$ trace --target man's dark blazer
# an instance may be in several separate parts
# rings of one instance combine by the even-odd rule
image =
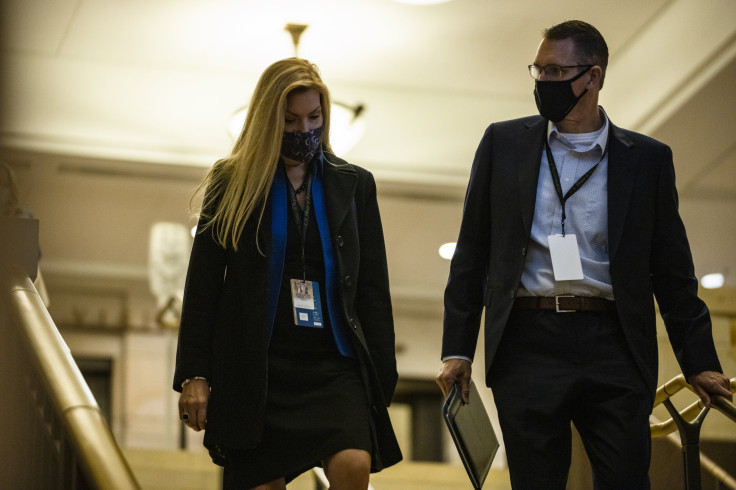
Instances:
[[[706,370],[721,371],[712,338],[710,316],[706,306],[697,296],[697,283],[685,230],[679,214],[672,155],[670,147],[645,136],[610,125],[608,163],[608,240],[611,279],[617,310],[629,347],[644,380],[653,393],[656,388],[658,359],[654,297],[657,301],[674,351],[683,373],[687,376]],[[442,356],[462,355],[473,359],[482,311],[485,306],[485,365],[487,379],[519,285],[530,238],[541,158],[547,133],[547,120],[538,115],[494,124],[488,127],[476,152],[465,201],[462,223],[445,293],[445,312]]]
[[[271,205],[269,199],[259,228],[256,217],[245,222],[237,253],[230,245],[226,250],[217,244],[209,229],[197,234],[193,245],[185,289],[173,387],[180,392],[182,380],[199,376],[207,378],[211,386],[204,443],[219,464],[222,448],[243,449],[255,446],[261,438],[267,386],[269,252],[271,248]],[[349,331],[362,368],[372,406],[374,445],[373,470],[377,471],[401,460],[401,454],[392,429],[386,408],[391,401],[398,377],[396,367],[394,330],[384,241],[373,176],[366,170],[349,164],[326,152],[323,168],[324,191],[328,221],[340,279],[339,290],[345,325]],[[262,254],[256,246],[256,234],[259,238]],[[274,282],[279,287],[280,279]]]

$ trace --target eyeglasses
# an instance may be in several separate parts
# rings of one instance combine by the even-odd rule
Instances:
[[[531,64],[533,65],[528,65],[530,76],[535,80],[539,80],[539,77],[543,74],[550,80],[555,81],[564,80],[567,70],[571,68],[589,68],[595,65],[571,65],[563,66],[551,64],[542,67],[537,65]]]

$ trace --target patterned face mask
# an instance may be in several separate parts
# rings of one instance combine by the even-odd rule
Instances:
[[[303,132],[299,131],[291,132],[284,132],[282,140],[281,155],[286,158],[302,163],[306,163],[310,162],[319,149],[321,140],[322,126],[311,131]]]

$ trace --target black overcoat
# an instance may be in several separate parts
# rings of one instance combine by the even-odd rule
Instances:
[[[237,252],[231,247],[223,248],[213,238],[209,229],[197,234],[194,240],[185,288],[173,386],[179,392],[184,379],[200,376],[207,378],[211,388],[204,441],[216,463],[222,464],[223,450],[252,448],[260,441],[263,426],[268,372],[268,341],[269,255],[271,244],[271,206],[268,202],[259,228],[256,217],[246,221]],[[398,379],[395,356],[395,340],[384,239],[376,196],[375,182],[371,173],[325,152],[323,170],[325,203],[333,248],[339,273],[339,287],[344,323],[350,331],[359,358],[371,405],[374,441],[372,471],[378,471],[401,460],[401,455],[387,412]],[[262,254],[256,246],[256,233],[259,238]],[[280,288],[281,280],[269,282]]]

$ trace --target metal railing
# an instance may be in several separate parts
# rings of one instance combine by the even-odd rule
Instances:
[[[700,470],[701,466],[713,476],[723,487],[736,490],[736,480],[718,465],[708,458],[701,456],[699,444],[700,429],[709,409],[699,400],[678,412],[669,399],[684,388],[694,391],[682,374],[677,376],[658,388],[655,396],[654,407],[663,404],[672,417],[668,420],[650,425],[651,437],[661,437],[669,435],[678,430],[682,447],[684,470],[684,488],[691,490],[699,490],[701,486]],[[714,396],[712,400],[712,407],[724,414],[727,418],[736,423],[736,407],[726,399],[720,396]],[[730,392],[736,392],[736,378],[731,378],[730,383]]]
[[[0,464],[8,466],[0,471],[0,488],[49,489],[134,489],[140,488],[71,354],[26,272],[22,268],[6,263],[0,263],[0,366],[3,390],[0,417],[4,425],[0,446]]]

